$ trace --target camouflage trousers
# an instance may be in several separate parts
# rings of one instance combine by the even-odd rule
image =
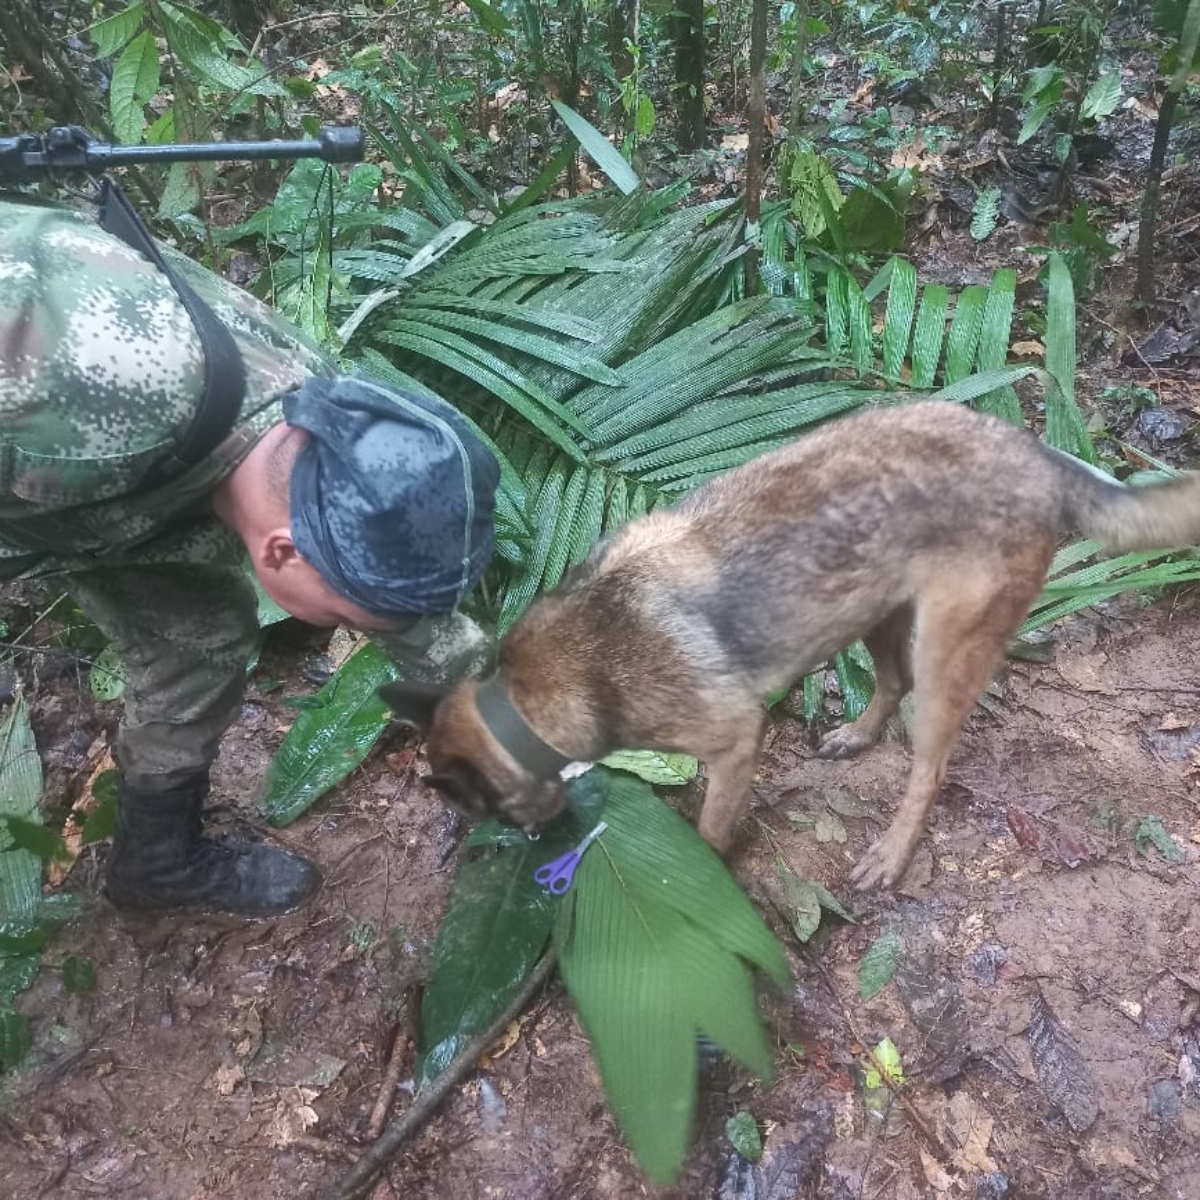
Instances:
[[[240,567],[198,563],[144,564],[74,572],[63,581],[82,609],[109,638],[125,666],[124,712],[115,749],[117,765],[131,785],[149,790],[168,789],[212,765],[221,737],[240,712],[248,663],[258,644],[257,597],[251,582]],[[407,678],[448,682],[482,669],[492,645],[480,627],[461,614],[418,620],[405,631],[371,635]]]

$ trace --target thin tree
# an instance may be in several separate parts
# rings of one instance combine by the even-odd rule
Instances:
[[[672,17],[672,34],[675,50],[675,85],[677,109],[677,142],[681,150],[690,151],[703,147],[705,141],[705,124],[704,91],[706,67],[706,50],[704,12],[704,0],[677,0]]]
[[[765,126],[765,90],[764,71],[768,17],[767,0],[752,0],[749,60],[749,86],[747,110],[748,134],[745,207],[748,239],[751,245],[745,260],[745,288],[747,295],[757,292],[758,244],[763,176],[763,146]]]
[[[1200,0],[1189,0],[1179,44],[1179,63],[1163,97],[1159,110],[1141,209],[1137,250],[1137,276],[1135,298],[1146,305],[1153,304],[1156,294],[1156,264],[1154,251],[1162,177],[1170,136],[1178,101],[1192,71],[1197,45],[1200,40]]]

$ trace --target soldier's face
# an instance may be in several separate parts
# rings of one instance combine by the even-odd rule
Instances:
[[[368,612],[339,595],[327,584],[314,567],[297,553],[282,565],[255,565],[255,572],[264,590],[282,608],[296,618],[316,626],[327,627],[343,625],[368,631],[390,629],[393,623]]]

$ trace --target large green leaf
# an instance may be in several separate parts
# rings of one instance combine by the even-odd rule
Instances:
[[[421,1011],[421,1062],[417,1077],[418,1088],[427,1085],[474,1035],[484,1030],[514,995],[546,945],[559,902],[534,881],[534,870],[568,848],[577,834],[575,822],[567,820],[532,842],[522,833],[515,845],[462,865],[441,924]]]
[[[0,726],[0,814],[29,823],[40,823],[38,804],[42,788],[42,771],[24,699],[19,693]],[[0,868],[0,925],[19,926],[35,918],[41,894],[42,863],[38,855],[26,849],[16,848],[14,839],[5,831],[0,831]]]
[[[555,110],[582,147],[622,192],[631,193],[640,186],[640,181],[631,167],[606,137],[583,117],[561,101],[554,98],[551,102]]]
[[[1058,252],[1049,257],[1046,348],[1046,369],[1056,385],[1046,388],[1046,438],[1050,444],[1093,463],[1097,462],[1097,455],[1085,422],[1075,401],[1076,343],[1075,298],[1069,270]]]
[[[765,1079],[771,1071],[771,1048],[758,1014],[748,966],[758,966],[783,984],[791,978],[782,951],[716,855],[681,817],[663,805],[645,783],[596,768],[574,782],[571,796],[604,795],[602,815],[610,828],[582,860],[572,890],[565,896],[553,934],[562,973],[590,1037],[610,1105],[643,1168],[655,1182],[667,1183],[677,1173],[687,1146],[695,1104],[697,1075],[696,1036],[704,1033]]]
[[[377,695],[379,687],[398,678],[398,671],[377,646],[365,643],[318,692],[309,706],[301,712],[268,767],[260,810],[271,824],[284,827],[305,811],[319,796],[345,778],[364,759],[389,721],[387,704]]]
[[[109,91],[110,110],[114,132],[118,141],[132,145],[140,143],[144,122],[144,106],[154,97],[159,85],[159,56],[154,34],[148,29],[138,34],[125,48],[114,65]]]

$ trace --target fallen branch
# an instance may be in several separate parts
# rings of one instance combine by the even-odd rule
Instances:
[[[549,976],[555,965],[555,955],[548,950],[524,981],[520,990],[484,1031],[472,1038],[433,1080],[429,1086],[418,1093],[409,1109],[383,1133],[330,1194],[329,1200],[362,1200],[402,1145],[427,1120],[485,1050],[521,1012]]]
[[[419,1007],[416,986],[411,986],[406,990],[404,1019],[397,1024],[391,1048],[390,1056],[366,1130],[367,1137],[372,1140],[379,1138],[385,1127],[392,1102],[409,1057],[408,1048],[416,1043],[417,1011]]]

